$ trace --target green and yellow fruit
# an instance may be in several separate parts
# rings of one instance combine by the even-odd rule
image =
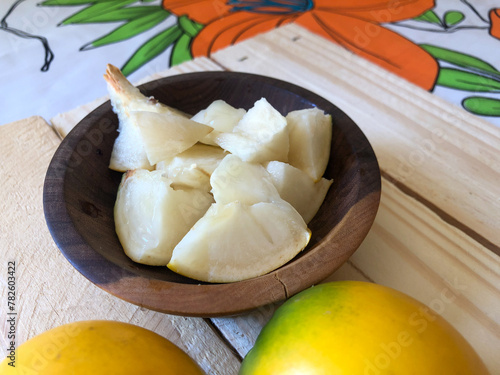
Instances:
[[[471,346],[452,326],[421,303],[402,293],[386,287],[370,283],[351,281],[325,283],[306,290],[291,298],[279,308],[260,334],[253,349],[245,356],[239,375],[259,374],[290,375],[300,374],[317,375],[321,374],[352,375],[424,374],[429,375],[479,375],[488,374],[486,367]]]

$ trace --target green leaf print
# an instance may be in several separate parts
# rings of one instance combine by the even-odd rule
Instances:
[[[171,55],[171,61],[170,65],[172,66],[177,65],[184,62],[192,59],[191,49],[190,49],[192,38],[189,34],[183,34],[175,43]]]
[[[89,0],[46,0],[39,3],[39,5],[46,6],[70,6],[83,5],[106,2],[110,0],[93,0],[95,1]]]
[[[85,23],[89,22],[88,20],[96,17],[103,13],[106,13],[123,7],[126,5],[136,2],[138,0],[114,0],[112,1],[108,1],[96,3],[78,12],[73,15],[62,21],[61,25],[66,25],[78,23]]]
[[[121,69],[124,75],[129,75],[166,50],[171,45],[182,35],[182,31],[178,25],[174,25],[150,39],[137,50]]]
[[[432,45],[426,44],[419,45],[437,59],[444,61],[448,63],[474,71],[478,72],[491,73],[495,75],[500,73],[495,67],[488,63],[480,59],[470,55],[447,49]]]
[[[465,91],[486,92],[500,92],[500,80],[499,80],[481,75],[451,68],[445,68],[441,67],[439,72],[437,84],[442,86]]]
[[[477,115],[488,116],[500,116],[500,101],[499,99],[480,97],[469,97],[463,100],[462,104],[468,111]]]
[[[167,18],[170,14],[165,11],[161,12],[155,12],[130,21],[127,23],[119,27],[103,37],[83,46],[80,50],[85,50],[110,44],[125,40],[133,37],[157,25]]]
[[[412,19],[419,21],[431,23],[441,25],[442,23],[440,19],[437,15],[433,10],[429,10],[424,13]]]
[[[191,20],[187,17],[187,16],[183,15],[178,17],[178,22],[179,26],[183,31],[183,32],[191,37],[195,37],[203,27],[203,25]]]
[[[127,21],[139,18],[154,13],[167,12],[161,8],[149,6],[138,6],[136,7],[132,7],[124,8],[113,10],[109,12],[103,13],[98,14],[83,21],[72,23],[97,23],[116,22]]]
[[[458,11],[449,11],[445,13],[444,17],[444,21],[447,27],[453,26],[461,22],[465,17],[463,13]]]

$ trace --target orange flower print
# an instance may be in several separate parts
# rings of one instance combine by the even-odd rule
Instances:
[[[489,13],[490,25],[490,34],[495,37],[495,38],[500,39],[500,8],[495,8],[497,9],[491,9]]]
[[[163,7],[178,16],[186,15],[193,20],[205,25],[194,40],[191,49],[194,56],[208,56],[217,50],[289,22],[294,22],[399,75],[427,90],[431,90],[434,86],[438,72],[438,63],[433,57],[421,48],[407,39],[380,25],[413,18],[434,7],[434,0],[358,0],[354,2],[350,0],[244,0],[163,0]],[[500,26],[500,20],[496,12],[497,22],[497,34]]]
[[[228,0],[163,0],[163,8],[178,16],[188,15],[191,20],[205,25],[229,14],[232,10],[232,6],[228,5]]]

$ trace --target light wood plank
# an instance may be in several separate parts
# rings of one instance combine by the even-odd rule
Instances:
[[[50,121],[61,138],[64,138],[75,125],[80,121],[89,113],[100,105],[110,99],[107,95],[106,97],[99,98],[89,103],[85,104],[66,112],[54,116]],[[160,72],[152,72],[143,79],[132,83],[136,86],[151,81],[170,76],[192,72],[203,71],[215,71],[222,70],[222,68],[212,60],[205,58],[198,58],[173,67]],[[105,85],[104,79],[102,84]],[[103,66],[103,71],[106,69]]]
[[[374,148],[384,173],[407,186],[415,194],[425,198],[429,204],[441,210],[447,218],[460,218],[459,222],[450,221],[500,255],[500,184],[500,129],[417,87],[373,64],[313,34],[297,25],[291,24],[213,54],[212,58],[227,69],[255,73],[275,77],[300,85],[326,98],[337,105],[357,123],[367,136]]]
[[[4,181],[0,190],[0,198],[2,214],[0,218],[0,251],[2,255],[0,265],[0,295],[3,299],[0,311],[0,357],[5,358],[7,345],[7,311],[6,307],[7,285],[7,261],[16,261],[17,298],[16,305],[17,318],[16,339],[18,345],[30,338],[53,327],[79,320],[104,319],[128,322],[150,329],[168,338],[188,353],[209,374],[236,374],[240,365],[239,359],[217,335],[209,324],[201,318],[187,318],[154,312],[128,303],[108,294],[91,283],[75,270],[56,247],[49,233],[43,216],[42,197],[43,182],[48,164],[60,141],[50,126],[39,116],[0,127],[0,136],[3,158],[0,168]]]

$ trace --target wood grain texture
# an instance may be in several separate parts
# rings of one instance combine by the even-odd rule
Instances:
[[[1,257],[0,268],[0,294],[3,306],[0,310],[0,357],[5,357],[7,345],[7,311],[6,307],[7,285],[7,261],[16,261],[17,298],[16,305],[17,316],[16,341],[18,345],[37,334],[59,325],[77,320],[105,319],[129,322],[152,330],[168,338],[184,350],[201,365],[208,374],[237,374],[240,361],[218,336],[207,322],[198,318],[185,318],[162,314],[127,303],[96,287],[73,268],[56,247],[48,231],[42,209],[42,189],[47,167],[60,141],[50,126],[42,118],[34,117],[0,127],[0,137],[4,154],[0,169],[4,181],[0,190],[0,201],[2,205],[0,248]]]
[[[333,116],[331,156],[324,176],[334,182],[316,216],[308,225],[313,234],[307,248],[281,268],[261,277],[230,284],[207,284],[183,277],[164,267],[152,267],[135,263],[126,256],[116,234],[113,216],[116,194],[122,174],[111,171],[108,167],[119,121],[107,102],[84,119],[63,141],[48,169],[44,193],[44,207],[48,226],[61,251],[82,274],[104,289],[133,303],[159,311],[183,315],[209,317],[237,314],[262,305],[284,299],[325,278],[344,263],[360,244],[372,224],[378,205],[380,193],[380,175],[377,162],[369,143],[356,125],[336,107],[319,96],[285,82],[259,76],[226,72],[205,72],[169,77],[140,86],[146,96],[153,96],[161,102],[184,112],[194,114],[207,107],[215,100],[223,100],[235,107],[249,109],[263,96],[284,115],[293,110],[315,107],[320,108]]]
[[[254,73],[276,77],[303,86],[336,104],[356,122],[367,136],[374,148],[383,173],[406,187],[407,192],[439,212],[442,217],[500,256],[500,183],[500,129],[457,107],[448,103],[369,62],[295,24],[291,24],[215,53],[212,58],[227,69]]]

